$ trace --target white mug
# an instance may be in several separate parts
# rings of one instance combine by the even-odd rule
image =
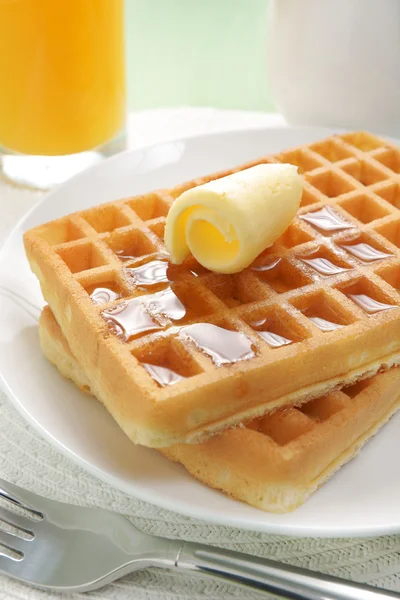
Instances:
[[[379,133],[400,137],[400,0],[271,0],[269,20],[269,73],[272,90],[277,106],[289,123],[299,125],[319,125],[357,129],[363,128]]]

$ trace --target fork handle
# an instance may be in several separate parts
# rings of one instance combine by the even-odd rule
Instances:
[[[278,597],[293,600],[375,600],[400,599],[400,594],[369,586],[355,583],[308,570],[245,554],[189,542],[185,542],[182,546],[176,562],[176,568],[181,569],[187,569],[214,576],[250,587],[265,591]]]

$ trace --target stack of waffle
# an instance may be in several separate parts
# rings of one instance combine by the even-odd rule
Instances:
[[[106,204],[39,226],[25,234],[26,253],[49,306],[44,309],[40,324],[42,350],[65,376],[99,399],[133,442],[159,449],[166,457],[182,463],[197,479],[264,510],[280,512],[294,509],[360,448],[399,407],[400,385],[400,356],[400,150],[389,143],[364,132],[338,136],[262,159],[169,189]],[[298,215],[283,235],[248,268],[234,276],[208,272],[192,258],[181,266],[170,265],[163,243],[165,220],[171,203],[185,190],[255,164],[273,162],[292,163],[304,176],[304,191]]]

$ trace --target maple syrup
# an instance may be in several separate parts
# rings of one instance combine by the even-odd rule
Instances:
[[[359,243],[357,244],[342,244],[341,247],[354,256],[361,262],[365,264],[369,264],[376,261],[391,257],[393,254],[384,252],[377,249],[366,243]]]
[[[274,332],[267,329],[269,325],[269,319],[261,319],[256,321],[249,323],[252,328],[257,332],[259,336],[267,342],[270,347],[276,348],[291,344],[294,341]]]
[[[141,300],[151,313],[156,316],[160,314],[172,320],[177,321],[183,319],[186,315],[186,308],[170,286],[166,289],[147,296],[142,296]]]
[[[149,374],[160,386],[164,387],[176,384],[177,383],[185,378],[171,369],[157,365],[146,363],[141,363],[141,364]]]
[[[309,223],[318,229],[324,232],[334,232],[353,228],[356,226],[347,220],[339,213],[329,206],[323,206],[320,210],[299,215],[300,218]]]
[[[310,283],[311,279],[303,273],[296,269],[285,260],[281,258],[277,258],[268,263],[257,266],[253,266],[252,269],[265,283],[278,293],[284,293],[289,291],[306,285]]]
[[[111,309],[103,311],[102,315],[110,328],[117,337],[123,341],[127,342],[142,334],[161,329],[161,326],[156,322],[153,319],[146,309],[140,298],[133,298],[122,303]]]
[[[247,336],[240,332],[234,331],[208,323],[198,323],[182,327],[181,333],[192,340],[199,348],[212,358],[213,362],[218,366],[225,364],[230,364],[239,361],[251,358],[255,356],[251,341]]]
[[[252,270],[256,272],[262,273],[270,271],[276,268],[280,264],[282,259],[281,258],[277,258],[269,263],[257,266],[252,266]]]
[[[86,288],[86,290],[94,304],[99,305],[105,304],[114,301],[122,297],[121,291],[117,284],[113,282],[106,282],[99,285],[94,285]]]
[[[279,293],[283,293],[292,289],[291,287],[282,275],[282,269],[281,271],[282,263],[282,258],[278,258],[273,260],[269,263],[258,266],[252,267],[252,270],[256,272],[260,278],[268,284],[274,290]]]
[[[346,295],[365,312],[370,315],[387,310],[398,308],[394,305],[392,305],[378,301],[369,296],[365,294],[348,294]]]
[[[324,332],[328,332],[343,328],[345,326],[344,325],[330,321],[320,317],[315,316],[313,317],[308,317],[309,320],[317,326],[320,330]]]
[[[167,274],[169,265],[168,262],[160,260],[154,260],[135,267],[128,267],[124,269],[127,276],[133,280],[136,285],[145,287],[159,285],[170,281]]]
[[[324,277],[327,277],[339,274],[348,271],[349,269],[335,264],[329,260],[325,258],[319,257],[314,258],[310,258],[308,259],[304,258],[300,259],[309,266],[320,275]]]

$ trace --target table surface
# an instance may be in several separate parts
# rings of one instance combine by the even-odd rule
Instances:
[[[299,539],[242,531],[234,528],[211,526],[189,518],[163,510],[119,492],[91,476],[61,455],[31,429],[16,412],[0,390],[0,477],[52,498],[77,504],[107,508],[126,515],[140,529],[157,535],[214,544],[324,572],[400,591],[400,536],[359,539]],[[189,600],[232,598],[242,599],[261,598],[259,594],[202,576],[183,575],[156,569],[148,569],[90,594],[70,594],[66,596],[34,590],[0,575],[0,600],[53,600],[65,598],[69,600],[125,600],[132,599],[155,600],[170,599]],[[283,121],[279,115],[259,113],[187,108],[138,112],[129,117],[129,147],[139,147],[166,140],[201,133],[253,127],[282,125]],[[15,222],[40,198],[41,194],[10,187],[0,182],[0,242]]]

